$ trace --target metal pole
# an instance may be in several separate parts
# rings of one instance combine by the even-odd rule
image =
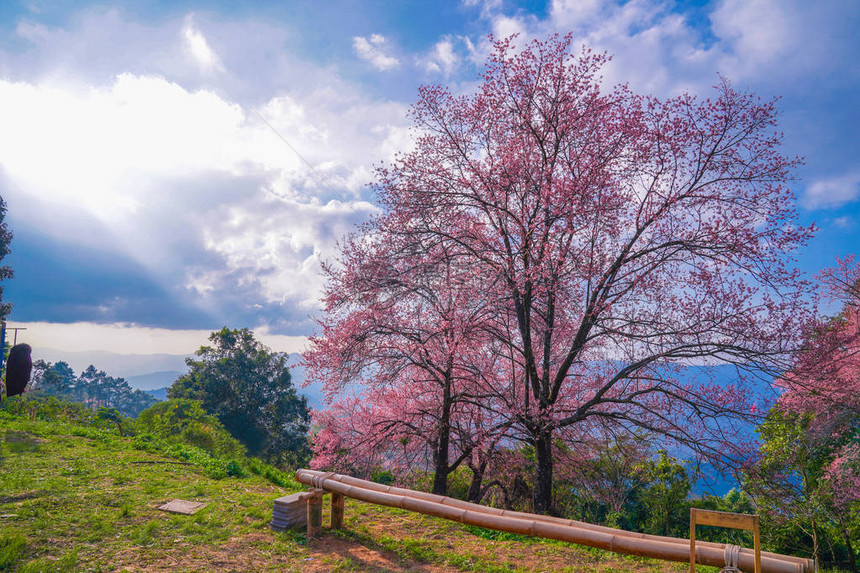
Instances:
[[[12,328],[10,327],[6,327],[6,330],[10,330],[15,332],[14,333],[13,346],[18,344],[17,343],[17,337],[18,331],[23,330],[27,330],[27,328],[23,327],[16,327]]]
[[[0,375],[1,377],[4,371],[5,361],[5,348],[6,326],[6,322],[2,321],[0,324]]]

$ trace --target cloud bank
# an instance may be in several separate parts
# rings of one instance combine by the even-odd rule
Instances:
[[[102,325],[127,334],[137,328],[206,332],[225,325],[254,327],[273,335],[302,336],[311,333],[323,282],[319,262],[333,257],[338,240],[375,212],[374,195],[365,185],[373,179],[373,165],[388,161],[411,144],[406,115],[419,83],[444,82],[455,94],[471,91],[490,48],[489,32],[500,38],[517,32],[519,44],[555,32],[572,32],[576,42],[614,55],[604,74],[607,85],[627,81],[634,90],[668,97],[686,90],[705,97],[721,73],[739,86],[768,98],[781,93],[787,153],[807,156],[796,190],[803,212],[827,211],[823,227],[844,234],[858,219],[860,134],[845,127],[860,124],[854,99],[860,79],[854,30],[860,22],[860,4],[846,0],[809,3],[798,0],[720,0],[696,5],[660,0],[553,0],[542,10],[491,0],[468,0],[452,9],[440,8],[439,19],[404,24],[396,9],[366,22],[343,22],[322,32],[315,21],[177,9],[145,18],[117,8],[82,7],[64,19],[22,13],[0,47],[0,193],[9,205],[8,221],[16,235],[9,260],[17,273],[4,292],[15,305],[11,319],[41,325],[63,323]],[[321,42],[328,48],[314,51],[305,46]]]

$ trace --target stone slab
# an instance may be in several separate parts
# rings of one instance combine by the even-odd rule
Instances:
[[[192,515],[207,505],[206,503],[189,501],[176,499],[174,499],[158,507],[158,509],[163,511],[180,514],[188,515]]]

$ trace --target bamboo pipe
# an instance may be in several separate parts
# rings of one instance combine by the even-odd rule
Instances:
[[[508,532],[560,540],[622,553],[682,562],[689,562],[689,541],[655,536],[644,538],[639,534],[627,535],[621,530],[597,526],[601,529],[587,528],[573,525],[567,520],[551,521],[558,519],[506,511],[506,515],[488,513],[489,508],[430,494],[420,494],[444,500],[445,504],[435,500],[422,499],[413,495],[390,493],[376,489],[389,487],[344,476],[301,469],[296,472],[296,477],[299,482],[321,488],[367,502],[414,511],[463,523]],[[774,554],[762,554],[762,569],[764,573],[801,573],[814,570],[808,565],[812,561],[798,562],[796,557],[786,560],[783,556]],[[719,544],[697,545],[697,563],[718,566],[724,565],[724,545]],[[739,565],[743,571],[752,571],[754,567],[752,551],[741,555]],[[400,490],[414,494],[421,493],[408,490]],[[344,477],[354,484],[345,483]],[[470,507],[457,507],[463,503]]]
[[[313,476],[325,476],[349,485],[353,485],[366,489],[407,496],[488,514],[543,521],[615,535],[624,535],[638,539],[681,544],[688,548],[690,543],[688,539],[684,539],[633,532],[579,521],[494,508],[439,495],[375,483],[345,475],[333,474],[311,470],[299,470]],[[809,570],[814,570],[814,560],[768,552],[762,552],[761,555],[777,559],[799,563]],[[697,541],[697,545],[712,547],[721,551],[725,551],[725,544],[710,542]],[[742,553],[755,554],[751,549],[741,548]]]

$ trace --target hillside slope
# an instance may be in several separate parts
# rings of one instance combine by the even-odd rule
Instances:
[[[295,481],[282,488],[259,476],[209,478],[204,468],[134,448],[133,438],[124,438],[107,429],[0,417],[0,571],[349,571],[401,572],[486,571],[684,571],[685,566],[617,556],[600,551],[471,528],[429,517],[347,501],[345,530],[308,543],[302,531],[273,533],[268,527],[274,499],[301,488]],[[192,517],[161,512],[156,507],[173,498],[205,502],[207,506]]]

